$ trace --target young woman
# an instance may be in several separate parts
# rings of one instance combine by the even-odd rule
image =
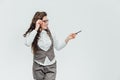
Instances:
[[[60,50],[65,47],[69,40],[74,39],[76,35],[75,33],[70,34],[61,44],[59,44],[54,34],[51,32],[50,31],[48,27],[48,22],[47,13],[45,12],[36,12],[33,18],[29,28],[25,33],[24,36],[26,40],[25,41],[25,45],[29,47],[30,45],[33,52],[33,68],[32,66],[33,74],[33,78],[36,80],[55,80],[56,76],[56,61],[54,53],[54,47],[56,50]]]

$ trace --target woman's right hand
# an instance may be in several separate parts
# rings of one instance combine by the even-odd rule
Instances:
[[[39,28],[42,23],[42,20],[38,19],[36,22],[35,30],[38,31]]]

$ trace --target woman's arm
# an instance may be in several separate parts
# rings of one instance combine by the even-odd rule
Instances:
[[[57,40],[56,35],[54,33],[53,38],[54,46],[56,50],[60,50],[66,46],[69,41],[70,40],[75,38],[76,34],[75,33],[71,33],[66,39],[61,41]]]
[[[26,35],[28,36],[25,37],[25,45],[28,47],[30,47],[34,39],[36,34],[38,33],[36,32],[38,31],[34,30],[30,33]]]
[[[40,28],[41,20],[38,19],[36,22],[36,24],[35,28],[31,33],[27,34],[27,36],[25,38],[25,45],[29,47],[29,45],[30,47],[32,43],[37,33],[37,32]]]
[[[65,47],[67,43],[66,44],[65,40],[60,41],[60,40],[57,39],[55,35],[53,36],[54,48],[59,51],[60,50]]]

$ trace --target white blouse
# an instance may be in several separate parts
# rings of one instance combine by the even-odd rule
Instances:
[[[42,30],[40,34],[40,39],[39,37],[38,45],[42,50],[47,51],[50,47],[52,43],[50,39],[50,38],[45,30]],[[56,50],[60,50],[66,46],[66,44],[65,39],[63,42],[62,40],[60,45],[60,43],[57,39],[55,35],[56,34],[54,34],[51,32],[53,40],[53,45]],[[28,36],[25,37],[25,45],[29,47],[30,47],[34,39],[36,34],[38,33],[36,32],[38,31],[34,30],[30,33],[26,35]],[[40,62],[35,61],[38,63],[42,65],[50,65],[54,63],[55,61],[55,57],[51,62],[48,58],[47,56],[44,63],[44,64]]]

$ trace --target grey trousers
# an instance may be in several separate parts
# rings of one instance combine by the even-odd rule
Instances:
[[[35,62],[33,62],[33,67],[32,68],[33,74],[33,78],[36,80],[55,80],[56,76],[56,61],[54,64],[45,66],[38,64]]]

